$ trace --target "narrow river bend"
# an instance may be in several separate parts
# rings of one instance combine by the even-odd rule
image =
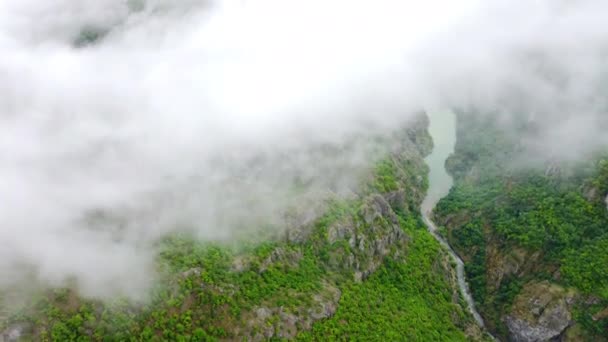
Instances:
[[[447,158],[454,150],[456,139],[456,131],[455,114],[450,111],[434,111],[426,113],[428,114],[430,121],[429,131],[434,141],[434,147],[432,152],[425,160],[430,167],[429,182],[429,189],[421,207],[423,220],[427,226],[429,231],[433,236],[447,251],[456,264],[457,278],[460,291],[467,304],[468,309],[471,313],[479,326],[485,331],[485,326],[482,318],[476,309],[466,278],[463,261],[455,252],[446,240],[438,234],[437,227],[431,218],[431,213],[437,203],[440,199],[448,194],[453,182],[451,177],[447,172],[445,168],[445,162]]]

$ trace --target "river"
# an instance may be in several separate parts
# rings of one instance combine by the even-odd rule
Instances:
[[[450,256],[456,264],[457,278],[460,291],[467,304],[468,309],[480,327],[485,330],[485,325],[483,319],[476,309],[466,278],[463,261],[455,252],[446,240],[438,234],[437,227],[431,218],[431,212],[439,200],[443,197],[447,195],[453,183],[452,179],[445,169],[445,162],[447,158],[454,150],[456,139],[456,129],[455,114],[450,111],[431,111],[426,115],[429,115],[430,123],[429,131],[434,141],[434,147],[432,152],[425,160],[430,167],[429,182],[429,189],[421,207],[423,219],[433,237],[445,248]]]

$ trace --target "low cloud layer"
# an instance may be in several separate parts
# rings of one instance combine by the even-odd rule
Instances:
[[[294,182],[306,183],[309,192],[332,190],[347,192],[370,162],[363,146],[351,143],[353,137],[388,132],[406,123],[421,108],[473,108],[507,118],[524,113],[540,125],[539,135],[530,139],[531,149],[568,159],[587,149],[605,146],[608,34],[606,1],[503,1],[291,0],[175,1],[159,0],[3,0],[0,7],[0,287],[12,285],[31,275],[43,283],[57,286],[74,277],[85,296],[141,295],[153,277],[154,242],[167,233],[185,229],[205,240],[232,240],[244,232],[258,218],[273,221],[291,202]],[[324,145],[342,146],[341,158],[328,158],[317,150]]]

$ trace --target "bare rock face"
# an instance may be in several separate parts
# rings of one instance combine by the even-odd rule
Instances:
[[[19,341],[22,335],[23,335],[23,331],[27,328],[23,325],[15,325],[8,328],[4,331],[0,333],[0,342],[14,342]]]
[[[416,118],[416,119],[407,130],[407,135],[409,142],[413,143],[413,144],[417,150],[422,156],[426,156],[430,154],[433,148],[433,140],[428,131],[430,123],[429,117],[424,113],[419,113]]]
[[[487,250],[487,258],[488,278],[487,282],[493,292],[499,289],[504,278],[514,275],[520,276],[532,272],[538,261],[541,256],[541,252],[530,252],[520,248],[514,248],[507,253],[505,253],[501,250],[496,241],[491,241],[486,248]]]
[[[331,317],[336,313],[341,295],[341,291],[335,286],[325,282],[321,292],[313,296],[311,307],[296,313],[285,309],[284,307],[259,307],[253,310],[253,317],[248,323],[249,327],[258,332],[252,337],[252,341],[262,341],[274,338],[285,339],[294,339],[300,329],[310,329],[315,321]]]
[[[571,317],[570,307],[573,301],[574,294],[569,292],[560,286],[545,281],[545,282],[527,284],[522,291],[516,298],[514,302],[511,314],[506,316],[504,320],[508,328],[509,334],[509,339],[516,342],[526,342],[549,341],[557,338],[564,333],[571,324],[572,315]]]
[[[391,255],[392,250],[408,242],[408,237],[399,226],[397,216],[385,198],[375,194],[366,198],[358,214],[363,221],[355,222],[351,220],[337,222],[329,227],[327,237],[329,243],[333,245],[342,241],[347,242],[349,248],[338,248],[331,252],[329,263],[331,267],[338,269],[348,269],[354,271],[355,282],[363,280],[375,271],[381,264],[385,257]]]
[[[552,178],[557,178],[561,175],[562,171],[560,165],[556,162],[549,162],[545,169],[545,176]]]
[[[599,197],[598,193],[599,191],[597,187],[586,187],[582,189],[583,193],[583,196],[586,200],[591,201],[597,200]]]
[[[296,267],[303,256],[301,251],[297,250],[290,250],[283,248],[279,247],[272,251],[270,255],[265,259],[261,263],[259,267],[259,272],[264,272],[269,266],[280,262],[291,267]]]
[[[582,190],[583,197],[587,200],[591,202],[600,201],[603,199],[608,209],[608,194],[603,194],[598,187],[594,186],[585,186]]]

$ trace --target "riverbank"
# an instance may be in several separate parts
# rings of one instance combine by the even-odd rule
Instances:
[[[455,114],[450,111],[445,111],[441,112],[429,112],[430,123],[429,132],[434,142],[434,148],[432,152],[425,160],[430,168],[429,179],[429,189],[421,207],[422,218],[430,233],[441,245],[448,253],[456,265],[456,271],[458,284],[461,295],[467,304],[467,308],[479,326],[484,330],[486,329],[483,319],[477,310],[468,284],[464,270],[464,263],[445,239],[438,233],[436,224],[432,221],[431,216],[432,211],[439,200],[448,194],[453,183],[452,178],[445,169],[445,162],[449,155],[453,153],[456,140],[456,129]]]

